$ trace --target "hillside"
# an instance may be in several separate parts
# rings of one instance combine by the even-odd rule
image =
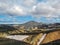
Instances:
[[[26,43],[22,41],[19,41],[11,39],[4,38],[0,38],[0,45],[31,45],[27,43]]]
[[[28,22],[27,22],[23,24],[11,24],[13,25],[9,24],[0,24],[0,32],[4,32],[17,30],[26,30],[26,31],[29,30],[27,31],[32,30],[32,26],[33,28],[37,27],[39,29],[43,28],[41,29],[47,29],[56,28],[60,28],[60,23],[48,24],[44,24],[40,22],[30,21]],[[23,29],[21,29],[21,28],[22,28]]]
[[[56,31],[48,33],[44,39],[41,43],[41,45],[46,44],[47,45],[48,44],[49,45],[51,42],[51,45],[53,44],[56,45],[59,43],[59,45],[60,45],[60,30],[58,31]],[[41,32],[40,34],[36,35],[33,36],[33,35],[25,39],[24,40],[24,41],[33,45],[37,45],[37,44],[43,35]],[[57,43],[56,41],[57,39]],[[55,42],[55,43],[54,44],[54,42]]]
[[[43,36],[43,34],[45,34],[46,33],[47,34],[46,37],[44,39],[40,44],[42,45],[46,44],[47,45],[47,44],[53,44],[54,43],[54,45],[55,45],[55,43],[57,41],[57,45],[58,45],[58,42],[60,44],[60,23],[54,23],[54,24],[42,24],[42,23],[39,23],[34,21],[31,21],[23,24],[17,24],[17,25],[0,25],[0,37],[3,37],[6,36],[7,34],[11,34],[11,35],[14,34],[14,35],[19,35],[24,33],[24,34],[27,33],[28,34],[30,33],[31,35],[29,35],[29,37],[23,40],[24,42],[28,43],[28,45],[32,44],[32,45],[37,45],[38,42],[38,43],[42,36]],[[4,40],[6,40],[4,39],[4,40],[2,40],[0,39],[1,41],[0,41],[1,44],[1,41],[3,41],[2,43],[2,45],[5,45],[5,41]],[[31,29],[32,26],[34,28],[34,27],[38,27],[38,29],[34,30]],[[16,40],[13,41],[14,42],[13,45],[15,45],[15,42],[14,41]],[[19,41],[16,44],[18,43],[19,44],[20,44]],[[10,41],[9,44],[11,44],[12,45]],[[9,39],[7,40],[8,43],[8,40],[11,40]],[[6,45],[9,45],[6,43]],[[27,29],[29,29],[28,31]],[[57,30],[55,31],[55,29]],[[41,33],[41,32],[43,32]],[[35,35],[35,34],[37,34]],[[39,30],[38,29],[39,29]],[[34,33],[34,34],[33,34]],[[32,34],[33,34],[33,35]],[[21,42],[22,43],[22,42]],[[3,44],[4,43],[4,44]]]
[[[60,39],[57,39],[59,40],[56,40],[43,44],[40,45],[60,45]]]
[[[48,24],[40,22],[30,21],[28,22],[27,22],[23,24],[18,24],[17,28],[19,28],[23,26],[24,26],[25,29],[31,29],[31,27],[35,27],[42,28],[51,28],[49,29],[54,28],[60,28],[60,23],[55,23],[51,24],[53,23]]]
[[[17,29],[15,28],[12,26],[11,27],[8,23],[7,25],[1,24],[0,27],[0,32],[5,32],[15,30]]]
[[[33,27],[40,25],[42,25],[42,23],[39,23],[34,21],[31,21],[27,22],[23,24],[19,24],[18,27],[19,28],[23,26],[24,26],[25,29],[31,29]]]
[[[58,31],[56,31],[48,33],[46,37],[43,41],[42,43],[46,43],[51,42],[57,40],[59,40],[60,38],[60,30]]]

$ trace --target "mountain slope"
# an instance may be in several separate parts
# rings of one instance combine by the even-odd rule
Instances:
[[[42,25],[42,23],[39,23],[34,21],[30,21],[23,24],[20,24],[18,27],[24,26],[25,28],[26,29],[37,26],[38,25]]]
[[[16,40],[4,38],[0,38],[0,45],[31,45],[27,43],[24,43],[26,42]]]
[[[48,33],[44,39],[41,43],[41,45],[43,44],[47,44],[53,41],[56,42],[56,41],[54,40],[60,40],[60,29],[59,31],[55,31]],[[24,40],[24,41],[33,45],[37,45],[37,44],[43,35],[42,33],[41,33],[37,35],[33,35],[25,39]],[[60,42],[58,42],[56,43],[60,43]],[[52,44],[53,44],[53,43],[52,42]]]
[[[9,25],[9,24],[4,25],[3,23],[1,26],[0,24],[0,32],[5,32],[15,30],[17,29],[15,28],[14,27]]]

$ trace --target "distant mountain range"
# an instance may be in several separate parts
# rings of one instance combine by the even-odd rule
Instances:
[[[32,27],[45,28],[60,28],[60,23],[48,24],[41,23],[33,21],[28,21],[30,22],[27,22],[23,24],[0,24],[0,31],[7,31],[12,30],[16,30],[20,29],[20,27],[24,26],[25,29],[28,29]]]
[[[27,22],[23,24],[17,24],[19,25],[15,27],[17,27],[20,28],[18,27],[24,26],[26,30],[27,29],[33,27],[44,28],[60,28],[60,23],[58,23],[48,24],[40,22],[31,21]]]

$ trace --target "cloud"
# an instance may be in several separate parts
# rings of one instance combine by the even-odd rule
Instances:
[[[33,14],[31,15],[38,15],[36,16],[41,15],[39,16],[43,15],[46,16],[47,14],[47,16],[51,13],[55,11],[55,9],[51,7],[50,6],[43,3],[39,3],[35,6],[35,10],[33,6],[34,11],[33,9],[31,13]]]
[[[37,17],[43,16],[47,18],[49,18],[54,17],[52,18],[60,17],[60,12],[59,14],[60,10],[60,6],[59,8],[60,4],[59,0],[45,0],[47,1],[43,1],[34,6],[33,7],[31,11],[31,14],[36,16]]]
[[[4,14],[3,13],[10,15],[13,15],[11,16],[16,15],[20,15],[21,16],[26,14],[26,12],[23,7],[17,5],[13,5],[13,7],[10,6],[6,4],[1,3],[3,4],[0,4],[0,13]]]
[[[60,0],[44,0],[40,1],[36,0],[0,0],[0,13],[4,13],[8,15],[13,15],[11,16],[16,15],[22,16],[29,15],[30,15],[34,17],[40,18],[42,16],[48,18],[46,19],[51,18],[59,18],[60,16]]]
[[[8,8],[8,12],[7,10],[8,14],[17,15],[21,15],[21,16],[26,14],[26,13],[23,7],[15,5],[11,8],[9,10]]]
[[[38,2],[35,0],[24,0],[23,3],[23,5],[31,7],[32,6],[36,4]]]
[[[0,13],[5,13],[9,15],[18,15],[22,16],[27,15],[31,7],[35,4],[36,4],[36,0],[4,0],[6,1],[0,0]]]

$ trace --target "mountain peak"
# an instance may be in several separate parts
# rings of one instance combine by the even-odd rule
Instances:
[[[35,21],[28,21],[30,22],[26,22],[29,23],[39,23]]]
[[[36,25],[40,23],[34,21],[30,21],[25,23],[26,25],[30,24],[28,25],[32,25],[36,24]]]

